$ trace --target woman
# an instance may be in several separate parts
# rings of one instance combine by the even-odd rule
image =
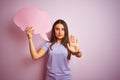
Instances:
[[[66,22],[63,20],[60,19],[56,21],[53,25],[51,33],[51,39],[48,43],[47,41],[37,52],[36,50],[33,43],[32,39],[32,35],[34,31],[32,28],[33,27],[27,27],[25,30],[28,38],[30,51],[31,55],[33,59],[37,59],[40,58],[46,54],[44,53],[48,53],[48,56],[47,67],[46,80],[72,80],[71,74],[70,71],[68,64],[71,56],[71,54],[77,56],[77,57],[81,57],[82,53],[79,49],[78,46],[77,38],[76,40],[75,37],[71,35],[69,39],[69,37],[68,28]]]

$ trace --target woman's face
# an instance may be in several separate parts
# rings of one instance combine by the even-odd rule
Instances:
[[[55,35],[58,40],[62,40],[64,38],[65,34],[64,26],[63,25],[59,23],[59,25],[58,23],[55,27]]]

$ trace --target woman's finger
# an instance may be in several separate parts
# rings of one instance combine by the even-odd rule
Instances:
[[[72,42],[75,43],[76,41],[74,40],[76,40],[74,36],[72,34]]]
[[[25,31],[28,31],[32,29],[32,27],[29,27],[29,26],[25,28]]]
[[[69,38],[71,43],[73,42],[73,36],[71,34]]]
[[[69,50],[70,48],[70,46],[67,42],[67,46]]]
[[[28,31],[29,27],[27,27],[26,26],[25,31]]]
[[[32,33],[34,33],[35,29],[32,29]]]
[[[75,43],[78,43],[78,40],[76,38]]]

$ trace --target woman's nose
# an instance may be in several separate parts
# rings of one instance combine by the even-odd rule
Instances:
[[[59,30],[60,35],[62,32],[62,30]]]

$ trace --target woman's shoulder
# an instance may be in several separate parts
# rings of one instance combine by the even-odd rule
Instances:
[[[50,46],[51,44],[52,43],[48,41],[43,44],[46,46]]]
[[[46,44],[50,44],[52,43],[48,41],[46,42],[44,43]]]
[[[48,50],[51,44],[50,42],[46,42],[40,47],[43,48],[46,52]]]

